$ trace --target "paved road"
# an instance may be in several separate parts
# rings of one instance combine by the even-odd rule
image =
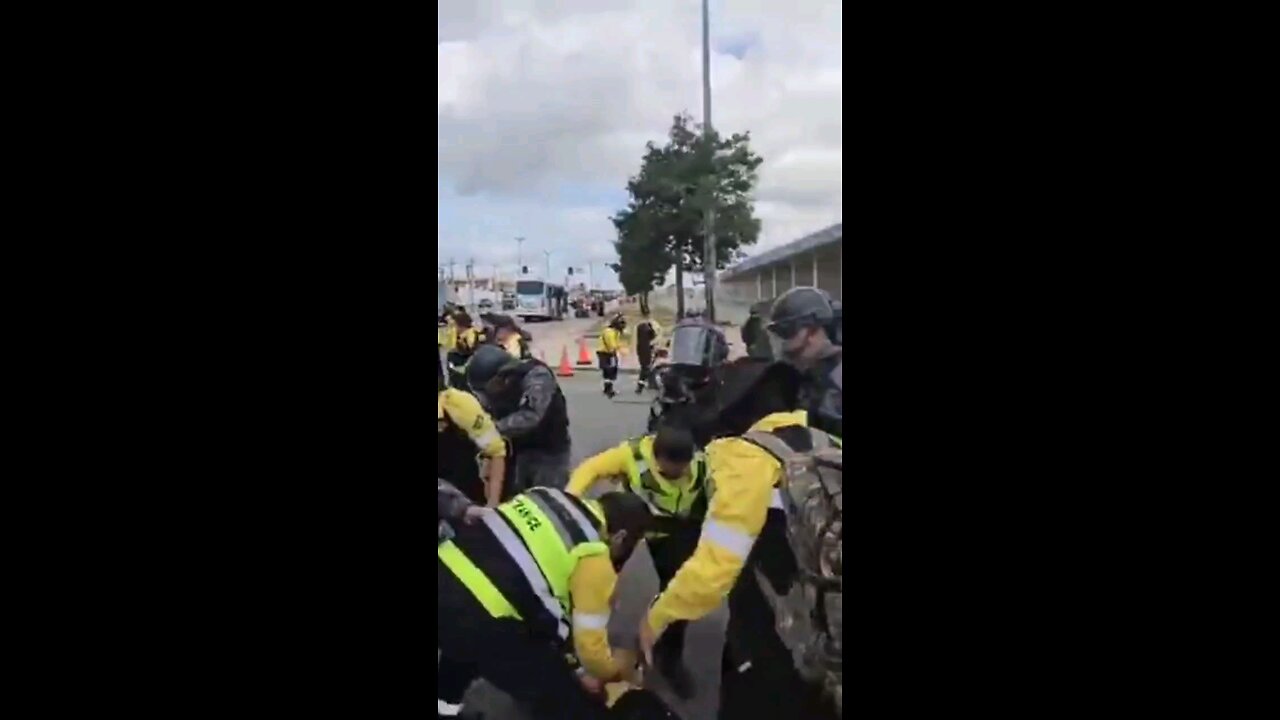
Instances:
[[[620,383],[627,390],[611,401],[602,395],[599,372],[586,372],[560,381],[569,403],[574,459],[576,463],[631,436],[643,433],[650,395],[636,397],[628,383]],[[652,684],[686,720],[714,720],[717,706],[720,657],[727,614],[723,607],[710,616],[692,625],[687,632],[686,660],[698,684],[698,693],[690,703],[679,702],[657,680]],[[642,546],[623,571],[619,588],[620,601],[613,615],[610,630],[611,639],[616,646],[633,647],[640,616],[648,602],[657,591],[657,583],[648,554]],[[483,710],[485,720],[527,720],[527,716],[515,708],[507,697],[482,682],[473,687],[468,696],[468,703],[473,710]],[[537,339],[541,334],[551,340],[552,333],[539,332],[554,325],[565,325],[563,332],[580,332],[578,325],[589,325],[589,321],[567,321],[562,323],[533,324],[529,329]]]

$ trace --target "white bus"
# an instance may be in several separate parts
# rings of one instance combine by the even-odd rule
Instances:
[[[546,320],[562,320],[567,308],[567,294],[563,286],[544,282],[539,280],[518,280],[516,286],[516,305],[515,314],[525,321],[533,319]]]

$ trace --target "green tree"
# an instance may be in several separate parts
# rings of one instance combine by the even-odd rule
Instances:
[[[619,275],[632,275],[640,285],[660,267],[663,277],[672,265],[676,269],[677,311],[684,314],[684,273],[702,271],[705,263],[706,213],[714,207],[717,269],[723,269],[744,255],[742,248],[758,241],[760,227],[751,198],[763,160],[751,150],[749,133],[721,136],[715,132],[706,137],[688,114],[676,115],[664,146],[648,143],[639,173],[628,181],[629,205],[612,218],[619,235]],[[649,289],[662,281],[657,277]],[[628,269],[628,263],[640,266]]]
[[[609,266],[616,272],[625,292],[631,295],[638,295],[642,312],[649,313],[648,294],[663,282],[672,265],[671,257],[668,253],[653,252],[649,240],[652,230],[644,226],[648,218],[644,213],[631,213],[618,226],[619,239],[613,243],[620,261]]]

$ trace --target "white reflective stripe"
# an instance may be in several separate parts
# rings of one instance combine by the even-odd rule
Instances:
[[[474,442],[479,449],[484,450],[502,438],[496,430],[491,430],[479,438],[475,439]]]
[[[569,498],[564,492],[557,489],[539,486],[531,489],[530,492],[544,494],[559,502],[577,522],[589,542],[600,542],[600,537],[594,526]]]
[[[641,459],[636,461],[636,470],[638,476],[642,477],[649,472],[649,468],[646,461]]]
[[[756,538],[749,534],[737,529],[719,522],[713,519],[708,518],[702,528],[702,538],[709,540],[721,546],[727,550],[745,559],[749,554]]]
[[[610,618],[610,614],[595,614],[575,613],[573,616],[573,624],[575,629],[588,630],[606,630],[608,626],[608,622]]]
[[[567,639],[569,632],[568,623],[559,602],[551,591],[532,555],[499,513],[484,513],[483,521],[516,563],[545,607],[557,622],[557,633],[561,640]]]
[[[563,524],[560,518],[551,507],[550,503],[555,501],[550,500],[538,493],[529,492],[527,495],[530,501],[540,509],[544,515],[546,515],[552,527],[557,533],[566,549],[573,549],[574,543]]]
[[[459,716],[463,707],[461,704],[450,704],[438,699],[438,715],[448,717],[454,717]]]
[[[771,502],[769,508],[774,509],[785,510],[785,506],[783,503],[782,492],[776,488],[771,492]]]

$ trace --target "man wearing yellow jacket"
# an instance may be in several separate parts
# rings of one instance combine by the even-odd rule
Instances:
[[[820,689],[805,682],[796,671],[791,655],[775,631],[773,611],[759,588],[756,569],[776,588],[789,587],[796,573],[796,561],[786,539],[786,522],[778,489],[785,478],[781,465],[768,451],[737,436],[753,430],[772,433],[799,451],[812,442],[805,412],[795,410],[800,378],[794,370],[784,365],[743,359],[726,367],[720,419],[728,437],[711,442],[707,449],[710,505],[696,550],[652,604],[639,629],[641,649],[651,663],[656,639],[673,623],[701,618],[715,609],[727,596],[730,614],[722,665],[720,720],[791,717],[818,720],[840,717]]]
[[[441,362],[437,353],[438,401],[437,447],[437,479],[447,480],[473,502],[494,507],[501,501],[506,469],[507,448],[492,419],[474,396],[461,390],[446,387]],[[485,461],[485,478],[481,479],[481,469],[477,461],[477,451]]]
[[[478,329],[473,326],[473,320],[466,311],[460,309],[452,316],[450,321],[453,325],[454,339],[453,346],[446,356],[449,366],[448,380],[451,387],[466,389],[465,378],[465,365],[480,342],[480,334]]]
[[[598,483],[622,479],[625,490],[644,500],[655,519],[655,528],[645,537],[661,589],[665,589],[676,572],[693,553],[707,506],[705,490],[706,474],[705,460],[697,450],[692,433],[678,426],[663,426],[657,434],[627,441],[587,460],[572,473],[566,491],[579,498]],[[667,677],[672,688],[680,698],[688,699],[694,695],[693,679],[682,659],[687,622],[678,621],[664,633],[656,650],[657,668]]]
[[[600,367],[604,383],[604,394],[610,398],[615,396],[614,386],[618,373],[618,355],[622,345],[623,332],[626,326],[625,320],[619,313],[601,332],[597,352]]]
[[[539,720],[605,720],[609,717],[600,690],[605,682],[635,681],[634,662],[622,661],[608,644],[607,628],[618,572],[653,520],[643,501],[628,493],[609,493],[596,500],[582,500],[552,488],[538,487],[526,491],[472,522],[453,526],[453,538],[438,544],[438,644],[441,654],[438,672],[438,718],[454,718],[460,715],[463,695],[472,681],[480,676],[525,706]],[[585,672],[580,679],[563,656],[570,645]]]

